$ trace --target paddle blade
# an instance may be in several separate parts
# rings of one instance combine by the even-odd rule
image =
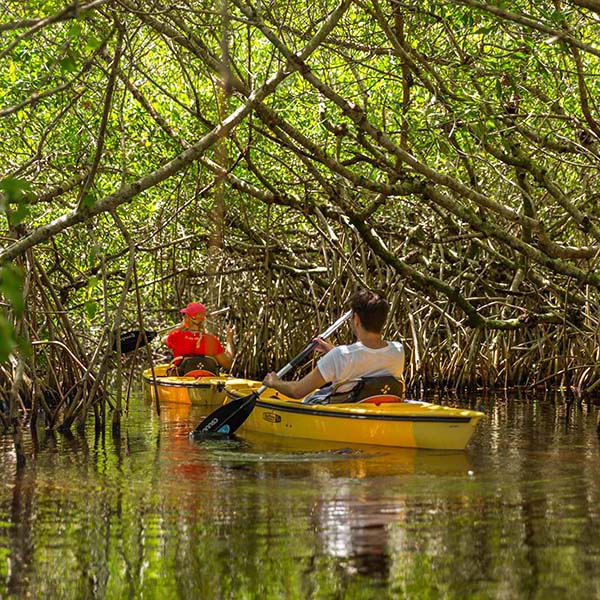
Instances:
[[[248,418],[254,407],[259,394],[254,391],[252,394],[232,401],[218,408],[206,417],[190,434],[192,438],[198,440],[210,437],[229,435],[235,432],[243,423]]]
[[[157,333],[153,331],[145,331],[145,337],[143,331],[135,330],[120,334],[121,353],[125,354],[131,352],[137,348],[141,347],[155,338]],[[112,350],[117,351],[117,340],[115,339]]]

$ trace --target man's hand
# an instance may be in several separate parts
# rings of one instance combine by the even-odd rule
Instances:
[[[275,389],[277,389],[277,384],[281,381],[276,372],[269,372],[264,378],[262,383],[266,386]]]
[[[322,338],[317,337],[313,339],[313,342],[317,342],[317,344],[315,348],[315,351],[320,352],[324,354],[328,353],[330,350],[334,348],[334,346],[328,342],[322,339]]]

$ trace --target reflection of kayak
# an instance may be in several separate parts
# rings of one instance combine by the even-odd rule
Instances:
[[[155,389],[158,393],[159,402],[164,402],[199,405],[217,404],[222,403],[225,398],[224,383],[232,378],[228,376],[196,377],[182,376],[166,376],[167,364],[162,364],[154,367],[154,379],[152,373],[152,369],[145,370],[142,374],[144,385],[144,392],[147,398],[156,399]]]
[[[476,424],[485,414],[476,411],[440,406],[424,402],[399,401],[389,402],[389,395],[380,403],[376,403],[377,397],[358,403],[316,405],[303,403],[299,400],[292,399],[272,389],[266,389],[256,401],[255,408],[239,430],[254,431],[282,436],[354,443],[429,449],[463,450],[472,437]],[[241,398],[251,394],[261,386],[260,382],[236,379],[225,383],[226,395],[231,399]]]
[[[283,472],[289,467],[290,472],[297,476],[305,471],[335,477],[349,477],[361,479],[368,477],[392,476],[402,474],[461,475],[466,475],[473,467],[466,452],[462,450],[426,450],[411,448],[377,447],[357,444],[276,436],[246,430],[244,437],[254,453],[260,453],[262,467],[266,469],[271,465],[273,469]]]

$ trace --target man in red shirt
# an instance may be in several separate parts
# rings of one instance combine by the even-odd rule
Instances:
[[[173,352],[174,357],[196,356],[201,355],[214,357],[220,366],[227,370],[231,366],[233,359],[233,330],[229,324],[226,333],[225,349],[217,337],[205,331],[206,307],[200,302],[191,302],[184,308],[180,310],[183,315],[183,322],[181,326],[161,339]]]

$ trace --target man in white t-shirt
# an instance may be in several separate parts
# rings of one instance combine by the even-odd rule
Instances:
[[[398,342],[388,342],[382,339],[382,332],[389,309],[388,303],[382,295],[365,289],[356,292],[351,299],[352,314],[351,325],[357,340],[356,344],[335,346],[319,338],[315,350],[325,353],[314,369],[299,381],[285,381],[280,379],[275,372],[268,373],[262,383],[292,398],[302,398],[329,382],[336,388],[336,392],[343,392],[353,387],[353,383],[344,386],[343,382],[355,380],[361,377],[371,377],[387,375],[403,380],[405,354],[402,344]]]

